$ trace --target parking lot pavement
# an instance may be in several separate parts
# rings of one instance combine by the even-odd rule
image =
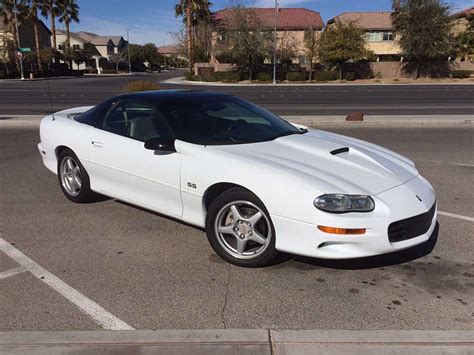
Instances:
[[[203,231],[156,214],[112,200],[82,205],[72,204],[62,195],[55,176],[43,168],[36,146],[38,139],[37,128],[0,128],[0,203],[1,239],[8,243],[0,245],[0,331],[25,330],[90,330],[105,328],[96,319],[107,314],[136,329],[256,328],[303,329],[474,329],[474,255],[473,222],[466,218],[474,218],[474,182],[473,127],[468,126],[455,128],[325,128],[330,130],[368,140],[398,151],[414,160],[422,174],[432,182],[438,194],[439,210],[456,216],[440,215],[437,242],[430,253],[431,245],[395,255],[348,262],[332,262],[291,257],[274,266],[260,269],[241,269],[225,263],[212,252]],[[4,273],[15,269],[20,272],[10,275]],[[18,270],[24,262],[27,271]],[[88,307],[95,304],[101,308]]]

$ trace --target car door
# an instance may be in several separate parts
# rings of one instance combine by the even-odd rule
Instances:
[[[179,217],[182,215],[182,206],[180,186],[180,175],[181,155],[175,152],[167,153],[161,153],[151,150],[145,149],[144,142],[150,138],[159,137],[171,137],[171,133],[155,105],[135,99],[130,98],[115,101],[99,122],[90,141],[90,161],[93,166],[95,190],[107,195],[160,212]]]

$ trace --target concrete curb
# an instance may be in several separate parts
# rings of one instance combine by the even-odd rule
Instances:
[[[458,82],[420,83],[407,82],[389,83],[357,83],[353,82],[339,83],[327,83],[323,82],[319,83],[279,83],[275,84],[271,83],[260,83],[256,82],[252,83],[230,83],[214,82],[192,81],[185,80],[185,77],[175,77],[177,78],[172,78],[159,82],[163,84],[182,85],[186,85],[218,87],[283,87],[288,86],[292,87],[325,86],[333,87],[338,86],[425,86],[454,85],[473,86],[474,82]]]
[[[336,354],[378,354],[382,353],[399,354],[432,354],[437,353],[466,354],[474,352],[474,331],[470,330],[308,330],[227,329],[217,330],[165,330],[143,331],[108,331],[10,332],[0,333],[0,353],[19,354],[50,354],[80,352],[99,354],[107,354],[120,352],[182,354],[242,354],[246,353],[265,354],[306,354],[313,353]]]
[[[399,116],[387,115],[369,115],[364,117],[364,122],[349,122],[345,121],[345,116],[280,116],[291,122],[311,127],[330,126],[372,127],[381,126],[391,126],[395,127],[406,126],[414,127],[429,126],[435,126],[439,127],[446,126],[453,126],[474,124],[474,115],[432,115],[428,116],[418,115]],[[0,115],[0,128],[24,128],[39,127],[40,120],[46,115]]]

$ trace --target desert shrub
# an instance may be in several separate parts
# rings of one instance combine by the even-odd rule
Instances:
[[[117,73],[116,69],[102,69],[102,74],[117,74]]]
[[[260,72],[256,74],[255,79],[258,81],[272,81],[273,78],[271,73],[265,72]]]
[[[237,82],[242,80],[241,73],[230,71],[228,72],[219,72],[215,73],[217,74],[220,81],[227,82]]]
[[[333,81],[338,79],[338,75],[336,72],[330,71],[323,71],[319,72],[316,72],[315,75],[315,80],[318,81]]]
[[[382,79],[383,75],[380,71],[375,74],[375,78],[380,79]]]
[[[138,80],[136,81],[132,81],[123,87],[122,88],[122,92],[127,93],[146,91],[160,90],[160,87],[156,82],[147,80]]]
[[[288,81],[305,81],[306,77],[305,72],[290,72],[288,73],[287,73],[286,77]]]
[[[354,81],[356,78],[356,73],[354,72],[346,72],[344,75],[344,79],[348,81]]]
[[[452,78],[456,78],[461,79],[469,78],[471,74],[471,71],[469,70],[453,70],[452,73]]]

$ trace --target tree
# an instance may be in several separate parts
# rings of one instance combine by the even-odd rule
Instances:
[[[470,15],[469,22],[466,31],[459,33],[455,38],[455,50],[457,57],[463,60],[470,56],[474,54],[474,15]]]
[[[210,7],[213,4],[206,0],[179,0],[175,7],[175,13],[176,17],[183,16],[183,21],[185,21],[186,27],[187,54],[189,62],[189,67],[191,71],[193,70],[194,60],[194,46],[193,42],[194,34],[194,29],[198,22],[208,19],[210,19]]]
[[[322,62],[338,68],[340,73],[340,79],[343,80],[343,65],[347,62],[359,62],[368,59],[372,53],[366,48],[366,40],[364,35],[364,31],[353,22],[349,22],[345,23],[341,21],[337,21],[336,23],[325,30],[320,37],[317,54]]]
[[[50,19],[50,23],[52,35],[52,46],[54,50],[57,50],[56,29],[56,23],[55,19],[61,15],[61,10],[59,7],[59,0],[42,0],[41,15],[45,17]]]
[[[115,65],[116,71],[118,74],[119,70],[120,64],[128,62],[127,61],[127,52],[125,51],[121,51],[123,52],[115,53],[109,57],[109,61],[110,63]]]
[[[24,19],[26,12],[26,5],[25,0],[4,0],[0,2],[0,12],[3,16],[4,23],[6,27],[8,32],[12,34],[13,51],[12,56],[14,56],[14,53],[19,46],[18,39],[17,28],[20,22]],[[20,70],[20,65],[19,61],[15,56],[17,69]]]
[[[232,62],[236,63],[237,68],[243,73],[247,73],[249,80],[253,80],[253,74],[263,62],[265,57],[271,56],[272,50],[272,36],[270,32],[264,30],[262,23],[253,9],[239,5],[233,8],[233,17],[226,26],[226,29],[223,35],[224,40],[218,44],[217,51],[230,55]]]
[[[75,0],[61,0],[57,3],[60,11],[59,21],[64,22],[66,29],[66,49],[70,49],[70,24],[73,22],[79,23],[79,7]]]
[[[41,8],[42,4],[42,0],[28,0],[27,19],[33,21],[35,41],[36,53],[36,57],[38,68],[41,72],[43,70],[42,66],[41,51],[41,47],[39,31],[38,26],[38,12]]]
[[[152,69],[158,65],[162,62],[162,57],[158,52],[156,45],[151,43],[148,43],[142,46],[143,60],[149,64],[149,69]]]
[[[309,62],[310,67],[309,76],[309,80],[311,81],[313,80],[314,66],[314,62],[317,56],[318,52],[318,47],[319,43],[318,38],[318,32],[311,27],[305,33],[304,40],[305,54]]]
[[[421,75],[440,76],[449,71],[449,63],[445,60],[452,48],[452,18],[450,15],[450,6],[445,4],[442,0],[393,0],[393,7],[392,20],[394,27],[394,32],[408,62],[403,66],[406,72],[413,75],[416,80]]]
[[[298,43],[294,37],[290,32],[285,31],[278,35],[277,42],[277,57],[279,58],[282,76],[282,78],[285,78],[285,74],[289,69],[289,68],[293,62],[293,60],[298,54]]]

